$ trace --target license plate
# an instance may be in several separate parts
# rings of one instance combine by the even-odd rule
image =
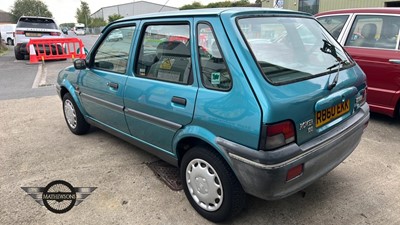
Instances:
[[[43,35],[40,33],[25,33],[26,37],[40,37]]]
[[[347,113],[350,109],[350,101],[348,100],[346,101],[329,108],[316,112],[316,126],[317,128]]]

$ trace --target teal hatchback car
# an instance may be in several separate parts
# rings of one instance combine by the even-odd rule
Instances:
[[[286,10],[251,8],[226,8],[160,13],[122,19],[107,25],[85,60],[79,59],[59,73],[57,91],[62,100],[62,106],[67,125],[72,132],[78,135],[87,133],[91,125],[101,128],[139,147],[180,168],[180,173],[186,196],[196,211],[209,220],[218,222],[235,215],[243,208],[247,193],[266,200],[283,198],[303,189],[340,164],[356,148],[369,121],[369,107],[365,100],[367,87],[365,74],[331,35],[311,15]],[[107,41],[115,32],[124,33],[123,38],[113,42]]]

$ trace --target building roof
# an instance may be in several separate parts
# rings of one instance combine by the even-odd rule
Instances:
[[[128,2],[128,3],[112,5],[100,8],[100,9],[93,13],[92,14],[92,15],[95,14],[100,11],[107,8],[112,8],[112,7],[128,5],[141,3],[145,3],[159,6],[171,8],[177,9],[179,8],[169,6],[156,3],[144,1],[136,1],[132,2]]]

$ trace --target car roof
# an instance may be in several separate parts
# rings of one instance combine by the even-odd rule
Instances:
[[[143,14],[136,16],[126,17],[112,22],[107,25],[102,31],[103,33],[106,29],[113,24],[127,21],[147,19],[174,18],[183,17],[190,17],[213,16],[219,16],[223,14],[232,15],[266,14],[284,14],[297,15],[308,16],[312,17],[312,15],[308,13],[290,10],[284,9],[271,8],[249,7],[234,7],[230,8],[213,8],[195,9],[187,10],[171,11],[159,12],[155,13]]]
[[[138,19],[164,18],[179,17],[187,17],[208,16],[217,16],[221,14],[226,14],[249,13],[269,13],[274,14],[279,13],[286,14],[309,15],[311,15],[303,12],[301,12],[283,9],[266,8],[254,7],[235,7],[233,8],[215,8],[197,9],[187,10],[171,11],[143,14],[136,16],[127,17],[116,21],[117,22],[133,20]]]
[[[23,18],[33,18],[48,19],[52,19],[53,21],[53,18],[47,17],[33,16],[21,16],[20,19]]]
[[[380,8],[360,8],[344,9],[328,11],[316,14],[315,17],[322,16],[337,14],[341,14],[358,13],[372,13],[391,14],[400,14],[400,8],[396,7],[382,7]]]

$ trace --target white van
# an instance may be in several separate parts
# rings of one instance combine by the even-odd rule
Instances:
[[[14,45],[14,34],[15,32],[16,24],[2,24],[1,26],[0,24],[1,37],[3,42],[8,44],[9,45]]]
[[[85,35],[85,24],[80,23],[76,23],[74,29],[75,34],[78,35]]]

